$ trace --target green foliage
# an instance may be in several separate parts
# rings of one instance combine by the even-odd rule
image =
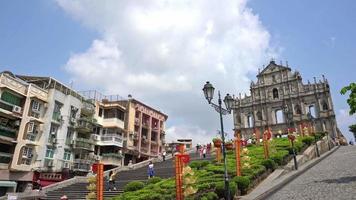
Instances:
[[[308,136],[306,136],[302,138],[302,141],[305,145],[309,146],[313,143],[314,139],[315,138]]]
[[[350,109],[349,114],[351,115],[355,113],[356,113],[356,83],[351,83],[350,85],[345,87],[341,89],[340,93],[343,95],[347,93],[349,90],[350,92],[350,94],[348,100],[347,98],[347,102],[349,105]]]
[[[124,191],[126,192],[130,191],[134,191],[144,188],[145,184],[141,181],[133,181],[129,183],[124,187]]]
[[[200,197],[201,200],[218,200],[219,198],[217,194],[213,192],[207,192],[209,193],[205,193],[201,196]]]
[[[147,184],[154,184],[160,182],[162,179],[159,177],[152,177],[154,178],[150,178],[147,182]]]
[[[245,176],[237,176],[233,178],[233,180],[237,185],[237,187],[244,195],[250,186],[251,182],[249,177]]]
[[[270,151],[270,159],[264,160],[263,146],[252,145],[247,147],[249,151],[248,155],[243,155],[244,157],[249,156],[248,160],[242,159],[242,177],[235,177],[236,171],[236,163],[234,151],[227,151],[227,166],[226,166],[229,176],[232,177],[229,188],[230,187],[231,195],[235,193],[237,188],[244,194],[251,187],[252,181],[259,177],[269,169],[274,169],[279,165],[287,164],[286,163],[290,157],[288,152],[291,148],[291,142],[286,138],[279,138],[270,141],[270,147],[275,149]],[[184,199],[191,200],[199,200],[204,199],[206,200],[224,198],[224,167],[223,163],[218,163],[214,160],[210,161],[205,160],[203,161],[191,161],[190,166],[194,172],[196,179],[194,186],[198,191],[194,194],[187,197]],[[163,200],[168,200],[175,199],[175,178],[165,179],[154,178],[147,181],[148,184],[138,183],[134,183],[134,186],[130,186],[132,183],[125,187],[124,193],[114,199],[118,200],[148,200],[152,199]],[[301,138],[298,136],[294,143],[296,150],[300,151],[305,144]],[[248,166],[244,164],[248,162]]]
[[[202,160],[204,161],[193,161],[188,165],[192,168],[199,169],[201,169],[208,165],[210,162],[206,160]]]
[[[277,166],[278,165],[274,162],[275,161],[271,159],[268,159],[264,160],[260,163],[268,169],[274,170]]]

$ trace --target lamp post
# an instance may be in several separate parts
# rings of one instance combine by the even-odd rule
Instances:
[[[229,182],[228,178],[227,167],[226,153],[225,146],[225,138],[223,124],[223,120],[222,115],[226,115],[231,113],[231,110],[234,103],[234,99],[228,94],[225,96],[224,101],[226,108],[226,109],[222,108],[222,102],[221,98],[220,91],[218,91],[218,105],[215,104],[211,102],[213,98],[215,89],[211,83],[207,82],[204,86],[203,90],[205,97],[210,105],[218,112],[220,116],[221,134],[222,144],[222,148],[224,163],[224,178],[225,196],[225,200],[229,200],[230,198]]]
[[[316,134],[314,128],[312,128],[314,136],[316,151],[317,157],[320,157],[320,155],[317,143],[317,139]],[[309,111],[307,115],[307,116],[309,120],[310,122],[311,120],[312,126],[313,127],[314,127],[315,119],[312,115],[310,111]]]
[[[286,116],[286,120],[288,135],[289,140],[291,141],[292,147],[293,158],[294,162],[295,170],[299,169],[298,168],[298,165],[296,157],[296,153],[295,151],[294,144],[295,136],[290,134],[290,126],[291,128],[291,125],[294,130],[293,115],[292,110],[289,109],[288,105],[284,105],[283,110]]]

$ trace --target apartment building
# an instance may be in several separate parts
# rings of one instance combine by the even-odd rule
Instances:
[[[33,176],[32,169],[39,165],[39,155],[42,147],[39,146],[41,138],[44,134],[44,122],[45,110],[48,105],[48,91],[44,90],[36,85],[28,83],[16,77],[10,72],[5,71],[0,74],[0,161],[0,197],[7,192],[23,191],[32,180]]]
[[[96,154],[105,165],[112,165],[108,167],[127,165],[130,163],[136,163],[150,158],[159,156],[165,143],[165,122],[169,116],[129,96],[126,100],[118,95],[104,95],[97,91],[85,91],[80,94],[87,99],[93,99],[96,103],[96,117],[101,126],[95,137],[101,139],[101,141],[96,143]]]
[[[105,169],[126,165],[130,162],[135,163],[153,157],[158,156],[164,143],[164,122],[168,119],[166,115],[132,98],[124,99],[117,95],[105,96],[97,92],[88,95],[76,92],[66,85],[51,77],[45,77],[16,75],[6,71],[0,74],[0,197],[7,192],[20,192],[31,188],[33,181],[40,180],[42,186],[44,186],[67,179],[75,175],[85,175],[90,172],[93,164],[99,161],[105,164]]]

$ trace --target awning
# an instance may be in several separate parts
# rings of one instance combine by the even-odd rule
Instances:
[[[13,181],[0,181],[0,187],[16,187],[17,185],[17,183]]]

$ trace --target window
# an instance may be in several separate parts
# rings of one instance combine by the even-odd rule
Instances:
[[[13,94],[9,92],[5,91],[4,91],[1,96],[1,100],[2,100],[9,103],[17,106],[21,106],[21,99]]]
[[[52,118],[53,120],[60,121],[61,119],[61,114],[60,110],[62,106],[62,104],[56,101],[55,104]]]
[[[259,111],[256,113],[257,117],[258,120],[262,120],[263,118],[262,117],[262,113]]]
[[[253,127],[254,121],[252,114],[251,113],[248,117],[248,126],[249,128]]]
[[[32,111],[36,112],[40,112],[41,106],[41,105],[38,101],[34,100],[32,100]]]
[[[103,109],[101,108],[99,108],[99,114],[98,114],[101,118],[103,114]]]
[[[76,118],[76,115],[78,111],[78,108],[76,108],[73,106],[71,106],[70,115],[71,118],[74,119]]]
[[[28,158],[32,158],[32,154],[33,150],[31,147],[24,146],[23,149],[22,156]]]
[[[70,151],[66,149],[64,152],[64,156],[63,159],[66,160],[70,160],[71,156],[71,152]]]
[[[46,153],[45,157],[48,158],[53,158],[54,156],[54,149],[49,147],[47,147]]]
[[[328,110],[328,104],[324,101],[323,100],[322,106],[323,110]]]
[[[58,126],[57,125],[51,124],[50,133],[48,138],[48,142],[50,143],[53,143],[53,141],[56,137],[58,129]]]
[[[27,132],[29,133],[33,133],[35,129],[35,125],[34,122],[29,122],[28,125]]]
[[[316,113],[315,106],[314,105],[310,105],[308,108],[309,109],[308,112],[308,114],[309,112],[314,119],[316,117]]]
[[[272,90],[273,94],[273,99],[278,99],[279,97],[278,90],[279,89],[275,88]]]
[[[276,110],[275,112],[276,124],[283,123],[284,123],[284,115],[282,110]]]
[[[296,114],[300,115],[301,113],[302,115],[300,105],[296,104],[298,105],[295,105],[294,109]]]

